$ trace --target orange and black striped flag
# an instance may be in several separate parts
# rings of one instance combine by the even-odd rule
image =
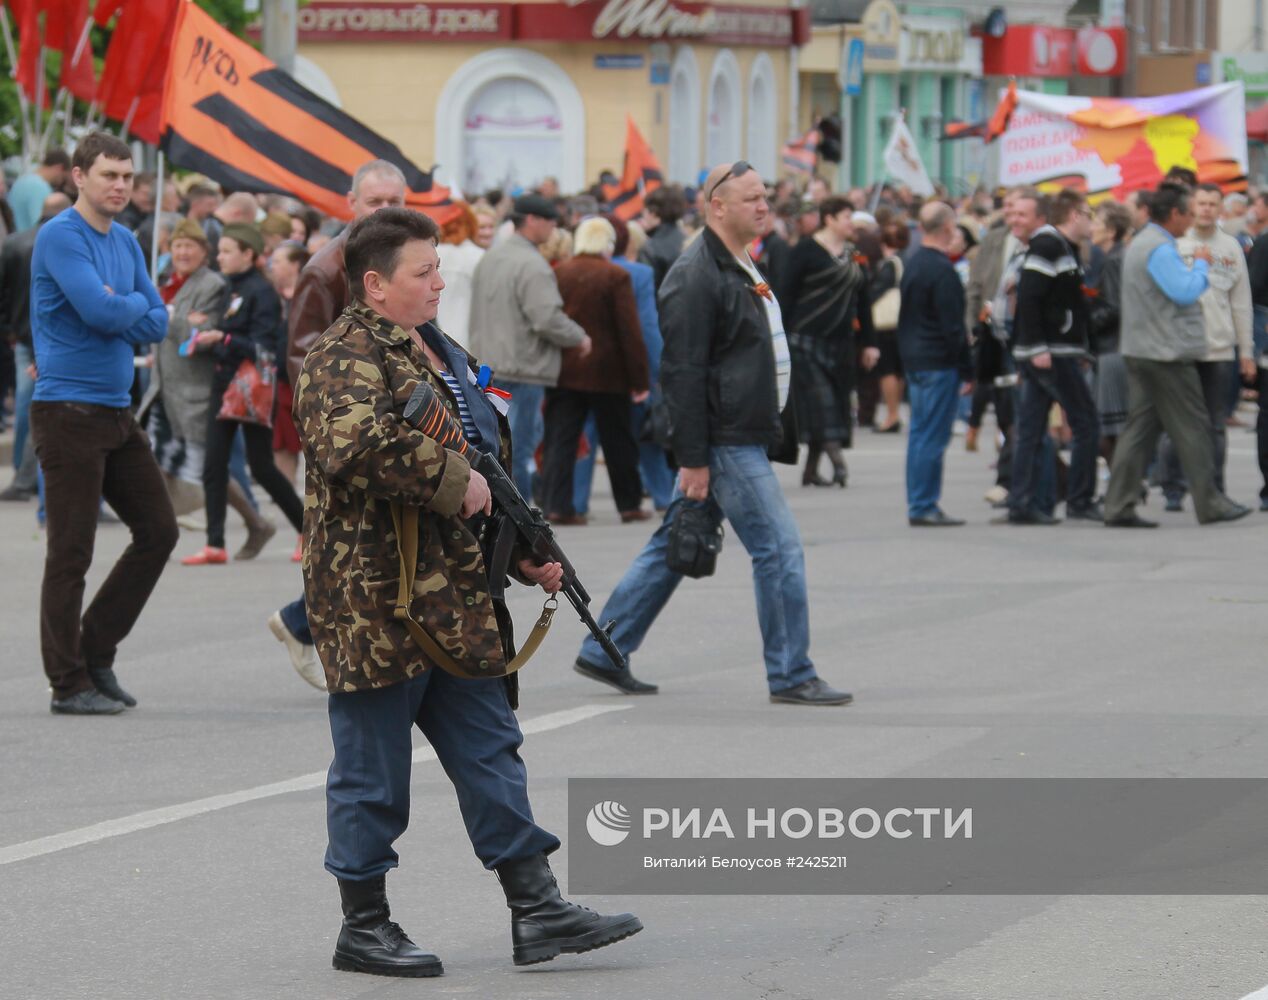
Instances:
[[[163,149],[172,164],[202,173],[232,190],[290,195],[328,215],[343,219],[351,218],[347,197],[356,168],[372,159],[384,159],[400,167],[407,181],[406,204],[427,213],[442,224],[458,212],[447,189],[433,183],[432,175],[408,161],[398,147],[302,86],[247,43],[228,32],[193,2],[184,2],[173,41],[163,101]]]
[[[627,222],[637,217],[643,210],[644,196],[662,185],[663,177],[659,164],[651,148],[646,142],[631,117],[627,115],[627,134],[623,174],[619,184],[606,185],[603,193],[609,204],[609,211],[618,218]]]

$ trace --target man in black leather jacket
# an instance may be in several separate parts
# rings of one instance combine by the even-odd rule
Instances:
[[[770,700],[803,705],[846,705],[852,695],[832,689],[818,677],[809,655],[809,620],[804,558],[799,533],[768,458],[768,449],[782,441],[780,413],[786,402],[791,367],[780,306],[745,249],[762,229],[769,211],[762,179],[742,161],[713,169],[704,185],[708,222],[699,239],[686,249],[668,273],[657,297],[664,343],[661,373],[663,391],[670,416],[671,445],[680,468],[678,491],[664,522],[636,558],[604,608],[599,620],[616,620],[613,640],[626,656],[635,651],[683,577],[665,562],[669,533],[681,498],[706,505],[718,518],[725,517],[751,557]],[[604,665],[607,660],[592,639],[585,640],[576,664],[577,671],[629,694],[653,694],[658,688]]]

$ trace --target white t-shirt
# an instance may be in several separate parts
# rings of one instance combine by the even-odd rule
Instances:
[[[761,297],[765,308],[771,332],[780,411],[782,411],[788,399],[791,377],[791,359],[780,307],[773,293],[768,296]],[[755,285],[765,283],[764,279],[746,251],[743,258],[736,258],[738,262],[753,279]]]

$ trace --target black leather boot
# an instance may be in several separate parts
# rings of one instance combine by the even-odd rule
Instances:
[[[419,978],[443,975],[443,963],[434,955],[425,953],[407,937],[400,926],[391,920],[385,888],[385,876],[365,881],[338,880],[344,917],[331,965],[338,970],[388,976]]]
[[[513,960],[516,965],[528,965],[548,961],[563,953],[582,953],[620,941],[644,929],[641,921],[630,912],[608,917],[562,899],[556,881],[544,854],[499,865],[495,870],[503,888],[512,917]]]

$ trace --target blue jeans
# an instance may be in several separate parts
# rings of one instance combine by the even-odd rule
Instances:
[[[545,386],[518,382],[501,382],[498,387],[512,394],[507,414],[512,443],[512,477],[517,488],[527,501],[532,502],[532,474],[535,467],[534,458],[536,450],[542,439],[544,428],[542,409],[545,397]]]
[[[407,681],[382,688],[329,695],[328,708],[334,753],[326,784],[328,840],[325,868],[340,879],[369,880],[397,866],[398,857],[392,845],[405,831],[409,821],[413,726],[420,728],[454,786],[463,820],[475,853],[486,868],[556,850],[561,842],[535,823],[528,797],[526,771],[518,752],[523,738],[501,679],[463,679],[433,667]]]
[[[250,505],[258,511],[259,505],[254,496],[251,487],[251,481],[247,468],[245,445],[243,436],[240,430],[234,434],[230,452],[229,471],[232,478],[239,483]]]
[[[716,504],[752,560],[753,579],[769,690],[775,692],[797,686],[817,676],[809,654],[809,613],[803,550],[797,528],[763,446],[721,446],[710,448],[710,504]],[[627,657],[635,651],[683,578],[668,568],[665,551],[673,514],[663,522],[633,562],[598,616],[600,622],[616,619],[613,641]],[[611,664],[593,637],[586,637],[579,658],[600,668]]]
[[[912,518],[930,515],[939,510],[942,482],[944,456],[952,435],[952,430],[958,407],[960,376],[956,369],[907,372],[910,406],[910,424],[906,463],[906,479],[908,516]]]
[[[35,380],[27,373],[27,368],[34,363],[34,356],[31,347],[18,342],[14,347],[14,353],[16,373],[15,392],[15,411],[13,457],[15,470],[21,467],[24,446],[29,432],[29,409],[35,386]]]
[[[633,431],[638,440],[639,456],[639,471],[644,487],[657,510],[665,510],[671,502],[675,485],[675,476],[669,466],[664,449],[653,442],[641,440],[643,426],[649,417],[648,406],[644,403],[633,407]],[[588,514],[598,437],[594,416],[587,418],[584,432],[590,448],[590,454],[578,460],[574,472],[573,510],[578,514]]]
[[[305,600],[302,594],[299,598],[281,608],[279,613],[285,626],[295,639],[305,645],[314,645],[306,610]]]

